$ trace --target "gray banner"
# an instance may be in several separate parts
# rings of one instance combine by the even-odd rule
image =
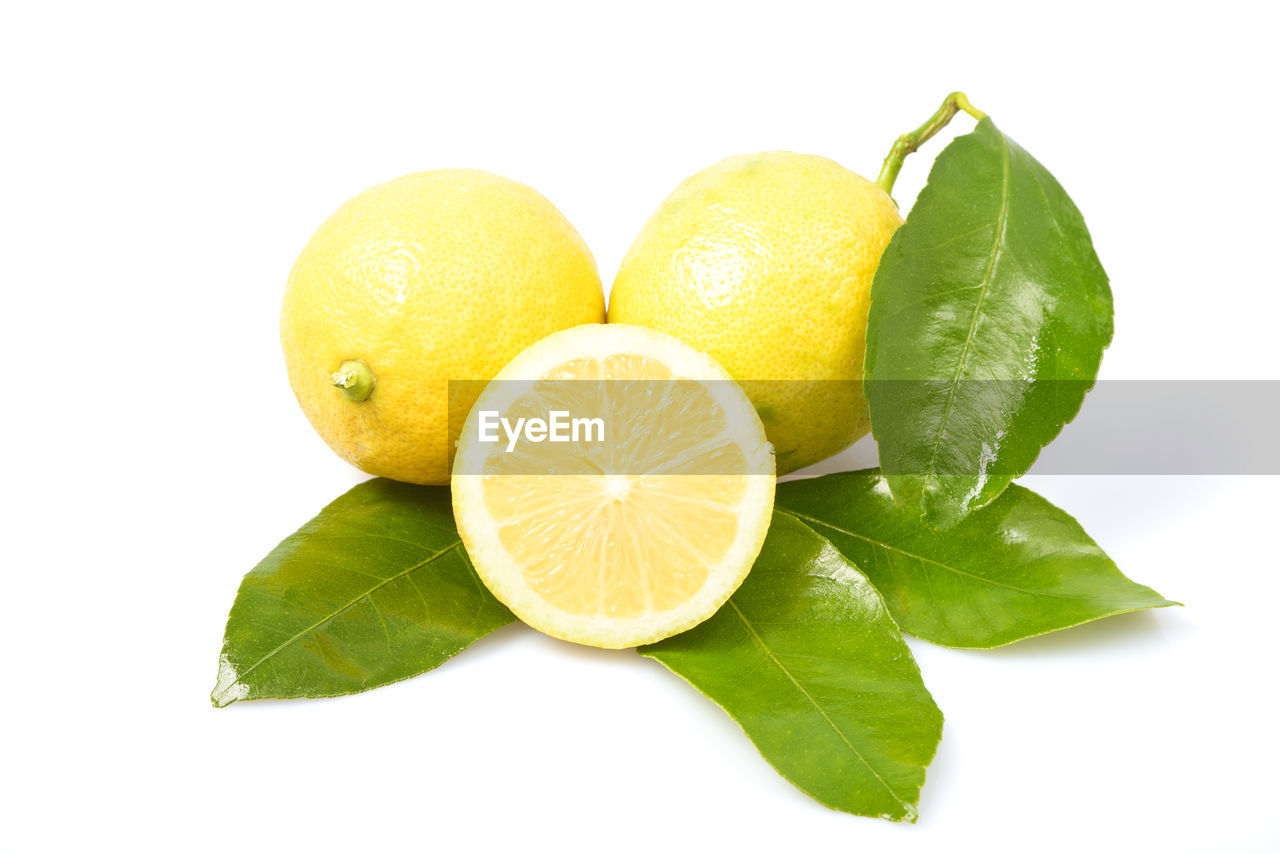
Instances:
[[[1280,380],[1147,381],[1099,381],[1086,396],[1080,412],[1040,454],[1033,471],[1038,474],[1200,474],[1205,475],[1280,474]],[[651,470],[656,456],[701,457],[695,473],[745,474],[743,460],[702,441],[707,435],[736,426],[724,424],[725,411],[717,405],[718,385],[665,380],[552,380],[536,382],[508,381],[507,388],[491,388],[486,398],[506,400],[505,406],[473,419],[468,426],[502,454],[518,454],[533,474],[590,473],[581,463],[588,459],[616,474],[637,474]],[[970,417],[953,422],[949,429],[982,432],[1006,406],[1055,392],[1079,391],[1080,382],[1046,380],[1033,384],[1019,381],[970,381],[957,384],[927,381],[885,381],[881,393],[907,400],[934,401],[951,396]],[[754,381],[741,384],[753,400],[808,402],[814,400],[847,401],[863,384],[828,381]],[[489,383],[450,381],[451,427],[459,435],[474,400]],[[980,450],[962,456],[971,460],[970,471],[952,469],[957,474],[1005,472]],[[821,406],[818,417],[829,421],[843,413]],[[963,445],[958,436],[944,436],[943,441]]]

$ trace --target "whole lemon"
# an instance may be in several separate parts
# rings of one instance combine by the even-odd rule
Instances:
[[[730,157],[682,182],[652,215],[625,257],[611,290],[608,320],[660,329],[711,355],[738,380],[754,403],[777,454],[778,473],[795,470],[836,453],[867,432],[869,425],[861,384],[870,289],[880,256],[902,220],[894,201],[876,185],[827,158],[780,151]]]
[[[283,303],[281,337],[291,386],[308,419],[327,444],[340,456],[368,473],[419,484],[448,484],[457,432],[484,384],[521,350],[555,331],[604,319],[604,299],[596,265],[585,243],[561,213],[542,195],[513,180],[475,170],[441,170],[408,175],[362,192],[344,204],[315,232],[290,273]]]

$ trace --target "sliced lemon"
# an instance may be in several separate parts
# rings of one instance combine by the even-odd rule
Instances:
[[[738,384],[708,356],[663,333],[634,325],[581,325],[546,337],[513,359],[482,392],[462,428],[451,480],[455,519],[470,558],[486,586],[524,622],[552,636],[596,647],[623,648],[653,642],[692,627],[713,614],[740,585],[758,554],[770,523],[775,485],[773,453],[756,412]],[[520,420],[551,422],[550,429],[519,430]]]

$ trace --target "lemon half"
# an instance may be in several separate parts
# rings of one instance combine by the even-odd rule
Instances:
[[[739,586],[760,551],[771,517],[775,489],[774,460],[761,421],[741,388],[710,357],[668,335],[635,325],[583,325],[550,335],[519,354],[484,388],[461,431],[451,482],[455,519],[469,557],[488,588],[524,622],[554,637],[598,647],[623,648],[653,642],[692,627],[713,614]],[[508,434],[482,441],[482,426],[497,417],[587,411],[605,425],[603,441],[542,442],[508,442]]]

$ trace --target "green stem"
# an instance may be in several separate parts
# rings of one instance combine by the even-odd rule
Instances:
[[[958,112],[963,111],[979,121],[987,115],[974,107],[963,92],[956,91],[948,95],[941,106],[930,119],[914,131],[900,136],[894,144],[885,160],[876,182],[886,194],[891,194],[894,185],[905,158],[942,129]]]
[[[337,371],[332,374],[330,380],[333,385],[341,390],[345,397],[354,402],[360,402],[368,399],[373,389],[375,380],[371,371],[363,361],[357,360],[348,360],[341,363]]]

